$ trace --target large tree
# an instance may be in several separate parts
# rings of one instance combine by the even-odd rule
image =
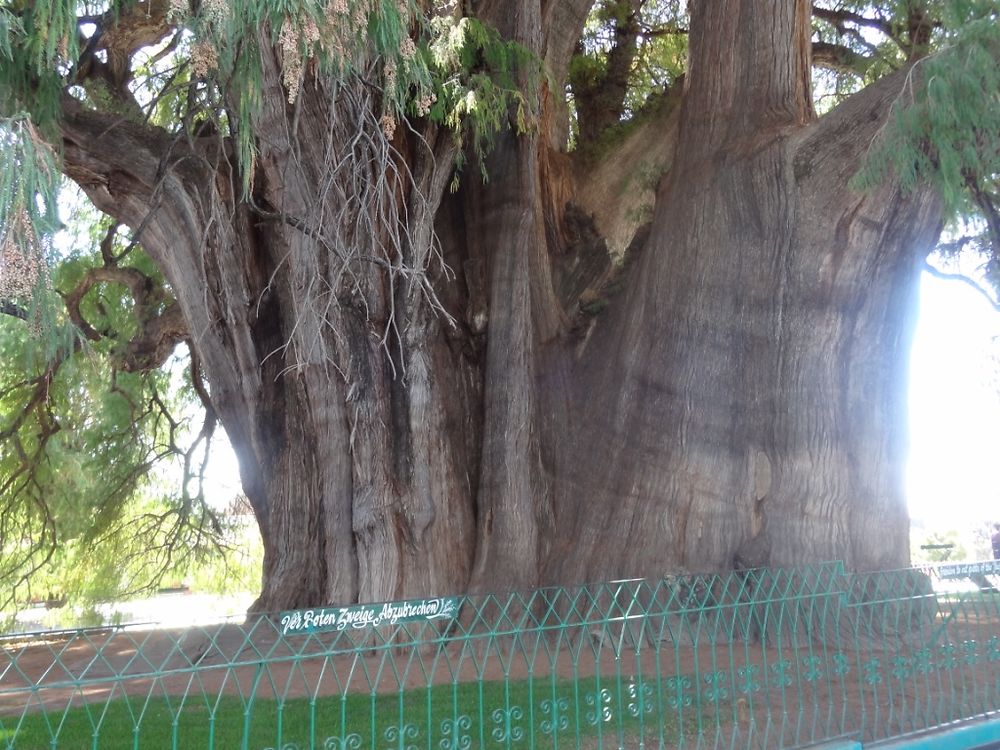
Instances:
[[[661,573],[842,559],[857,569],[907,564],[908,523],[901,483],[906,444],[905,384],[919,273],[948,216],[980,215],[955,242],[987,251],[998,237],[997,6],[989,1],[619,0],[238,0],[41,1],[0,4],[0,51],[10,200],[3,204],[6,335],[41,329],[44,339],[4,388],[4,574],[23,574],[54,541],[74,498],[55,498],[60,460],[89,451],[116,468],[87,486],[96,519],[122,518],[125,497],[156,459],[177,455],[194,475],[194,453],[220,421],[230,439],[265,546],[261,609]],[[91,257],[48,257],[48,283],[36,255],[53,220],[52,199],[43,196],[58,168],[106,218]],[[190,386],[207,411],[193,446],[180,445],[157,372],[183,344],[190,353]],[[167,551],[213,536],[213,512],[186,476],[171,508],[147,528]],[[84,369],[120,404],[115,419],[82,415],[93,400],[72,395]],[[46,330],[64,318],[76,335],[57,342]],[[45,313],[46,289],[58,291],[61,312]]]

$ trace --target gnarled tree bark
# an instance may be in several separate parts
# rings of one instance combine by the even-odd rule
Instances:
[[[671,568],[711,569],[841,558],[858,569],[901,565],[908,559],[901,476],[905,430],[904,376],[919,266],[940,230],[940,207],[928,190],[905,193],[893,183],[863,195],[847,186],[903,85],[899,76],[886,78],[819,120],[810,108],[810,3],[725,0],[691,3],[690,64],[684,84],[621,148],[574,170],[565,145],[561,89],[589,1],[483,0],[475,12],[548,63],[556,85],[528,93],[539,117],[537,130],[501,136],[488,162],[487,185],[466,174],[459,195],[446,195],[452,141],[431,127],[393,140],[411,175],[384,188],[398,196],[407,242],[357,230],[351,191],[380,189],[379,161],[362,155],[351,175],[328,169],[352,150],[350,116],[377,119],[364,93],[307,84],[296,109],[287,105],[276,58],[268,61],[251,201],[245,201],[223,139],[178,139],[66,103],[63,133],[66,169],[102,211],[133,227],[170,282],[211,389],[210,399],[239,457],[241,476],[266,545],[260,610],[659,573]],[[627,179],[647,162],[656,176],[636,192]],[[450,272],[427,260],[435,229]],[[340,257],[328,238],[352,236],[354,257]],[[399,265],[377,261],[379,240],[398,249]],[[403,266],[427,268],[434,296]],[[653,223],[641,232],[638,208],[648,199]],[[613,268],[607,246],[625,262]]]

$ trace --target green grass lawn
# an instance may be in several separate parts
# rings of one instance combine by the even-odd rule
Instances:
[[[677,710],[653,681],[556,681],[549,677],[529,681],[448,684],[383,695],[364,694],[280,701],[194,694],[185,699],[163,697],[124,698],[58,711],[0,719],[0,750],[85,749],[141,749],[298,750],[315,747],[324,750],[462,750],[491,747],[552,748],[586,746],[618,746],[620,741],[642,737],[666,741],[698,732],[698,715],[714,724],[717,710],[724,721],[728,707],[714,704]]]

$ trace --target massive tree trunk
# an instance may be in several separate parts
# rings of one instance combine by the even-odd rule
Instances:
[[[457,195],[446,194],[453,144],[447,132],[397,133],[389,156],[378,139],[352,139],[359,127],[379,128],[376,105],[366,88],[307,86],[297,107],[287,106],[276,58],[268,64],[251,201],[244,201],[223,141],[175,139],[68,105],[63,130],[67,170],[101,209],[135,228],[177,295],[260,526],[266,550],[260,610],[657,573],[673,568],[712,569],[839,558],[861,569],[905,564],[908,522],[902,497],[906,367],[919,264],[939,233],[939,206],[930,191],[903,192],[893,184],[862,195],[847,186],[903,83],[890,75],[820,120],[812,114],[809,86],[809,3],[732,0],[692,3],[689,71],[682,91],[670,92],[655,118],[602,160],[574,167],[564,149],[565,109],[559,95],[589,1],[483,0],[476,13],[545,60],[553,86],[529,92],[538,127],[501,136],[488,162],[489,183],[479,184],[470,169]],[[637,210],[616,210],[611,185],[649,164],[664,172],[658,188],[631,186],[629,206],[656,199],[651,227],[636,227]],[[373,204],[386,206],[378,224],[362,222]],[[627,254],[622,267],[612,266],[608,245]]]
[[[566,459],[584,470],[563,476],[559,509],[564,510],[575,550],[553,561],[553,579],[601,576],[603,561],[612,555],[616,575],[645,575],[676,566],[694,569],[793,563],[816,559],[842,559],[855,568],[897,567],[908,562],[907,517],[901,489],[905,442],[905,377],[919,263],[939,232],[939,208],[929,191],[904,195],[895,185],[864,196],[846,188],[903,82],[889,77],[818,122],[811,112],[808,87],[808,3],[797,1],[755,15],[749,3],[699,3],[693,7],[690,69],[681,112],[676,156],[659,193],[651,234],[627,295],[581,357],[580,421]]]

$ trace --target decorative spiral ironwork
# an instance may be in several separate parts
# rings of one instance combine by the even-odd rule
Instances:
[[[412,724],[404,724],[400,726],[390,726],[385,730],[384,735],[385,739],[392,744],[387,750],[418,750],[417,746],[412,744],[407,744],[407,741],[416,740],[419,736],[420,732],[418,727]]]
[[[832,674],[838,677],[842,677],[849,673],[850,670],[849,661],[846,655],[842,652],[838,652],[833,655],[832,660],[833,663]]]
[[[496,726],[492,733],[493,738],[499,742],[511,741],[515,742],[521,740],[524,736],[524,730],[514,723],[523,719],[523,710],[518,706],[512,706],[508,708],[496,708],[491,715]]]
[[[758,665],[751,664],[737,669],[737,676],[739,681],[738,686],[741,693],[746,694],[759,691],[761,687],[758,677],[760,669]]]
[[[970,667],[976,665],[979,661],[980,656],[978,648],[978,643],[974,640],[966,640],[961,643],[963,654],[963,662]]]
[[[863,666],[864,672],[864,682],[873,686],[882,682],[882,676],[880,670],[881,663],[877,656],[865,662]]]
[[[632,717],[637,718],[641,715],[651,713],[654,707],[652,686],[648,683],[629,683],[627,690],[629,701],[627,705],[627,711]]]
[[[469,731],[472,725],[471,717],[464,715],[443,720],[441,724],[442,739],[439,743],[440,750],[468,750],[473,742]]]
[[[815,682],[822,678],[823,674],[822,666],[822,662],[820,658],[815,656],[806,656],[801,659],[802,673],[803,679],[807,682]]]
[[[569,729],[569,701],[565,698],[560,697],[555,699],[547,699],[542,701],[540,705],[540,713],[547,717],[540,722],[540,729],[543,734],[550,735],[557,731],[563,731]]]
[[[952,669],[957,666],[956,649],[955,644],[943,644],[939,647],[937,663],[938,669]]]
[[[605,723],[611,721],[613,714],[611,706],[612,700],[611,692],[607,689],[602,689],[597,693],[589,694],[584,698],[587,705],[592,706],[593,710],[586,712],[585,718],[588,723],[595,726],[601,723]]]
[[[343,737],[337,736],[330,736],[325,739],[322,746],[323,750],[359,750],[362,745],[362,740],[359,734],[355,733],[351,733]]]
[[[891,661],[891,673],[894,678],[901,681],[908,679],[913,674],[912,663],[910,658],[903,656],[895,656]]]
[[[789,673],[791,667],[791,663],[788,659],[783,659],[771,665],[770,670],[772,674],[772,680],[775,685],[781,687],[789,687],[792,683],[792,679]]]
[[[931,657],[930,649],[925,647],[915,652],[913,659],[913,668],[915,673],[922,675],[926,675],[933,671],[935,667]]]
[[[690,692],[692,687],[691,680],[687,677],[674,677],[666,680],[666,685],[669,705],[675,709],[692,705],[692,698]]]
[[[704,691],[704,697],[710,703],[716,703],[725,700],[728,696],[728,690],[724,683],[727,674],[724,671],[705,673],[703,679],[707,687]]]

